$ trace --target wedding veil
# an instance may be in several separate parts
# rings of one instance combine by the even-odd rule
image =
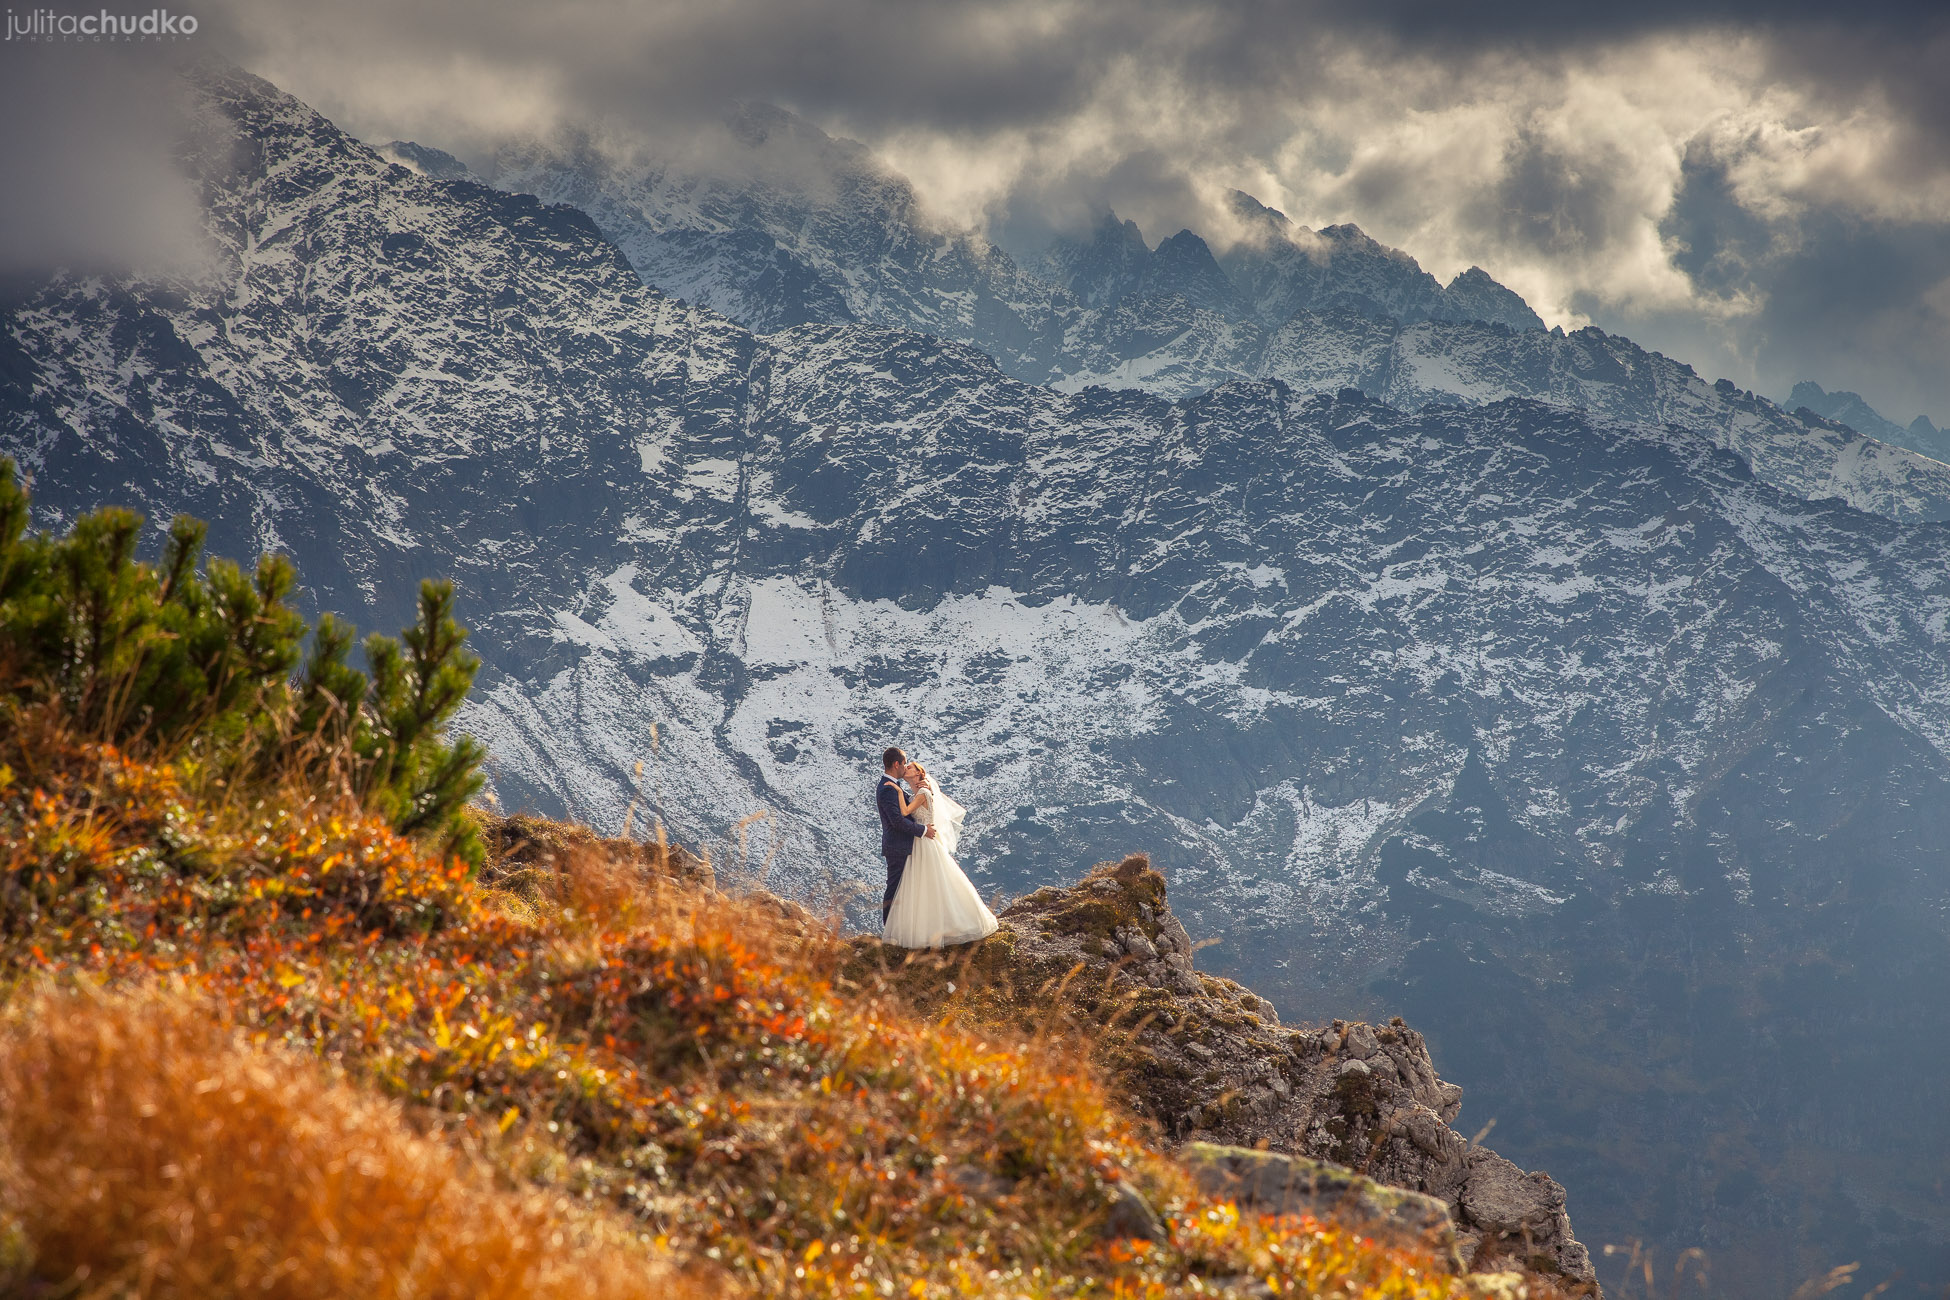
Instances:
[[[967,810],[944,793],[936,779],[930,774],[927,781],[934,809],[933,822],[936,829],[936,837],[944,849],[952,856],[956,851]]]

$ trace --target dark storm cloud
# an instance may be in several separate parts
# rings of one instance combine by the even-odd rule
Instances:
[[[1942,419],[1942,373],[1950,356],[1950,227],[1941,222],[1860,219],[1844,211],[1814,207],[1785,222],[1767,222],[1733,199],[1724,169],[1709,160],[1692,159],[1667,229],[1676,244],[1675,260],[1707,296],[1751,296],[1760,304],[1742,324],[1755,373],[1767,391],[1782,394],[1798,379],[1817,372],[1849,376],[1848,384],[1902,424],[1919,411]]]
[[[1531,130],[1520,129],[1504,152],[1505,169],[1499,182],[1472,215],[1485,226],[1498,230],[1508,242],[1555,254],[1584,255],[1594,248],[1610,247],[1624,236],[1625,212],[1618,189],[1619,178],[1630,174],[1629,161],[1617,155],[1616,146],[1573,154],[1558,142]]]
[[[1800,376],[1862,390],[1903,420],[1920,408],[1950,419],[1950,383],[1929,356],[1950,354],[1942,306],[1950,291],[1932,241],[1950,208],[1950,7],[1937,3],[1835,5],[1751,0],[1623,5],[1387,0],[1365,4],[1247,0],[849,0],[535,4],[382,0],[216,0],[206,41],[368,138],[411,137],[475,157],[512,138],[587,129],[607,149],[728,157],[719,117],[727,100],[771,101],[875,147],[909,175],[944,220],[980,224],[1018,244],[1089,224],[1108,207],[1137,219],[1154,242],[1185,224],[1225,240],[1224,190],[1242,187],[1310,226],[1352,220],[1446,276],[1476,262],[1527,295],[1548,319],[1574,326],[1590,319],[1769,392]],[[46,153],[7,159],[9,177],[53,165]]]
[[[1864,0],[1841,7],[1830,0],[1642,0],[1638,3],[1568,5],[1555,0],[1495,0],[1466,4],[1437,0],[1372,0],[1366,5],[1352,6],[1344,21],[1385,30],[1405,43],[1562,45],[1692,28],[1826,26],[1906,32],[1942,16],[1942,5],[1934,0]]]

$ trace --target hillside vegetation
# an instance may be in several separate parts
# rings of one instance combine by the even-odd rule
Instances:
[[[139,519],[101,511],[59,539],[32,535],[9,466],[0,480],[0,1292],[30,1296],[406,1296],[1295,1294],[1408,1298],[1482,1294],[1416,1242],[1381,1242],[1332,1220],[1255,1216],[1198,1194],[1149,1121],[1129,1114],[1070,1035],[949,1010],[924,1015],[900,990],[899,965],[869,963],[827,924],[773,898],[722,893],[702,863],[670,845],[603,842],[586,832],[467,811],[481,752],[443,730],[472,676],[446,588],[426,588],[419,627],[364,646],[370,677],[347,664],[351,630],[294,614],[288,565],[196,565],[197,527],[179,521],[159,565],[136,560]]]

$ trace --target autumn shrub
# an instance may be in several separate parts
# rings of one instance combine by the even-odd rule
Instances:
[[[314,796],[295,784],[239,787],[227,798],[178,763],[158,764],[77,736],[54,701],[0,715],[0,989],[7,966],[26,958],[28,967],[79,956],[103,973],[126,966],[155,971],[228,959],[297,930],[318,944],[341,936],[423,934],[447,924],[472,902],[463,887],[466,863],[425,851],[346,798]]]
[[[0,1034],[0,1211],[15,1221],[23,1247],[11,1265],[13,1293],[175,1297],[257,1296],[333,1300],[348,1296],[454,1298],[647,1297],[702,1293],[703,1289],[538,1192],[503,1189],[449,1145],[412,1133],[396,1106],[327,1078],[317,1065],[248,1046],[210,1015],[181,998],[66,995],[32,997],[13,1009]]]
[[[355,630],[328,613],[311,626],[289,603],[297,575],[285,557],[265,554],[249,572],[227,559],[201,561],[206,525],[183,515],[174,520],[157,564],[137,559],[144,520],[131,510],[107,507],[82,516],[60,537],[29,530],[29,501],[11,461],[0,457],[0,726],[34,706],[53,706],[77,734],[142,756],[192,758],[212,780],[261,783],[295,775],[321,789],[339,787],[401,831],[474,862],[482,851],[464,806],[480,788],[483,751],[472,739],[449,736],[447,727],[467,695],[479,661],[465,651],[451,583],[422,583],[418,621],[398,638],[369,636],[362,646],[366,672],[350,665]]]

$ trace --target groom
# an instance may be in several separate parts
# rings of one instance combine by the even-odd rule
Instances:
[[[916,837],[934,837],[936,829],[900,812],[902,791],[898,778],[906,769],[907,757],[902,749],[890,746],[883,753],[883,774],[877,787],[876,802],[882,828],[881,846],[887,867],[887,882],[883,898],[882,916],[884,925],[900,885]]]

